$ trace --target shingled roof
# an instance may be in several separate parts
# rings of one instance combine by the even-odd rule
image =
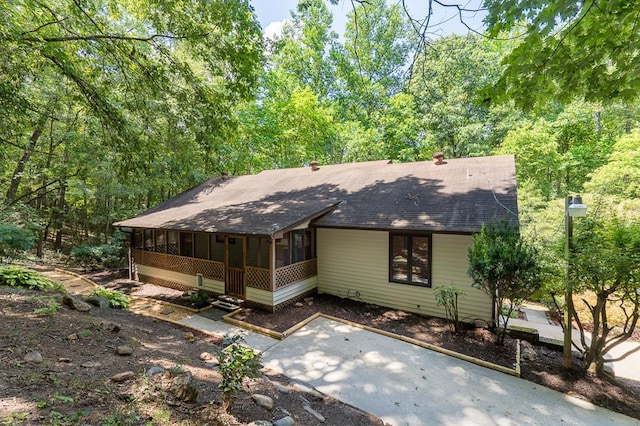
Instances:
[[[323,166],[314,171],[309,168],[269,170],[253,175],[211,179],[146,211],[134,218],[118,222],[114,226],[276,236],[310,220],[314,226],[360,229],[430,231],[463,233],[479,231],[483,223],[502,219],[518,224],[517,193],[514,159],[511,155],[447,160],[443,165],[424,162],[390,164],[388,160]]]

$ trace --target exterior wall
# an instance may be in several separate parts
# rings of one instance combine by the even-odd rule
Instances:
[[[279,289],[275,292],[249,287],[246,288],[246,300],[270,307],[276,307],[301,295],[306,294],[313,290],[317,287],[317,275],[304,280],[284,287]]]
[[[177,283],[187,286],[206,290],[221,294],[224,294],[224,282],[204,277],[204,285],[201,287],[197,287],[197,276],[182,273],[148,266],[139,264],[140,265],[136,265],[136,272],[139,274]]]
[[[467,250],[472,241],[471,235],[458,235],[434,234],[432,243],[432,281],[434,285],[430,288],[389,282],[389,232],[331,229],[317,229],[318,273],[318,291],[352,299],[426,315],[444,317],[444,310],[436,305],[433,288],[442,285],[452,285],[461,289],[467,294],[459,300],[459,309],[461,318],[468,322],[478,319],[491,320],[492,303],[489,297],[471,286],[471,281],[467,274]]]

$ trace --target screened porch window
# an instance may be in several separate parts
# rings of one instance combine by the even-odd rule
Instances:
[[[286,233],[282,239],[276,240],[276,267],[280,267],[299,262],[315,258],[315,229],[304,229],[302,230],[296,230]]]
[[[179,248],[181,256],[189,257],[193,257],[194,250],[193,247],[193,233],[180,232],[180,243]]]
[[[166,240],[165,231],[163,230],[156,230],[154,231],[155,237],[155,251],[158,252],[162,253],[166,253]]]
[[[204,233],[195,233],[195,257],[202,259],[209,259],[209,235]]]
[[[431,287],[431,235],[425,235],[391,234],[390,239],[390,281],[393,282]]]
[[[261,268],[269,268],[270,246],[270,238],[250,237],[247,240],[247,265],[249,266]]]

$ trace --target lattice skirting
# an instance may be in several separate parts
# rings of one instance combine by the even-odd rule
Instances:
[[[174,289],[182,291],[188,291],[194,289],[195,287],[159,278],[145,275],[141,274],[138,274],[139,281],[157,285]]]

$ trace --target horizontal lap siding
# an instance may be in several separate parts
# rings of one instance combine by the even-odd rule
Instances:
[[[389,232],[330,229],[318,229],[317,237],[318,259],[318,291],[365,302],[427,315],[444,316],[444,311],[436,305],[432,288],[393,283],[388,281],[389,246]],[[478,318],[491,318],[491,302],[485,295],[470,287],[470,280],[467,275],[467,249],[471,241],[471,236],[433,235],[433,265],[432,276],[434,285],[453,285],[463,289],[467,295],[459,301],[461,316],[472,320]]]
[[[317,287],[317,277],[314,276],[294,284],[289,285],[274,292],[250,287],[247,287],[245,296],[247,300],[269,306],[276,306],[304,293],[314,289]]]
[[[137,271],[140,274],[190,286],[196,288],[200,288],[217,293],[224,294],[224,283],[220,281],[207,278],[204,278],[204,286],[200,287],[197,287],[197,276],[182,273],[148,266],[139,264],[140,265],[136,265]]]

